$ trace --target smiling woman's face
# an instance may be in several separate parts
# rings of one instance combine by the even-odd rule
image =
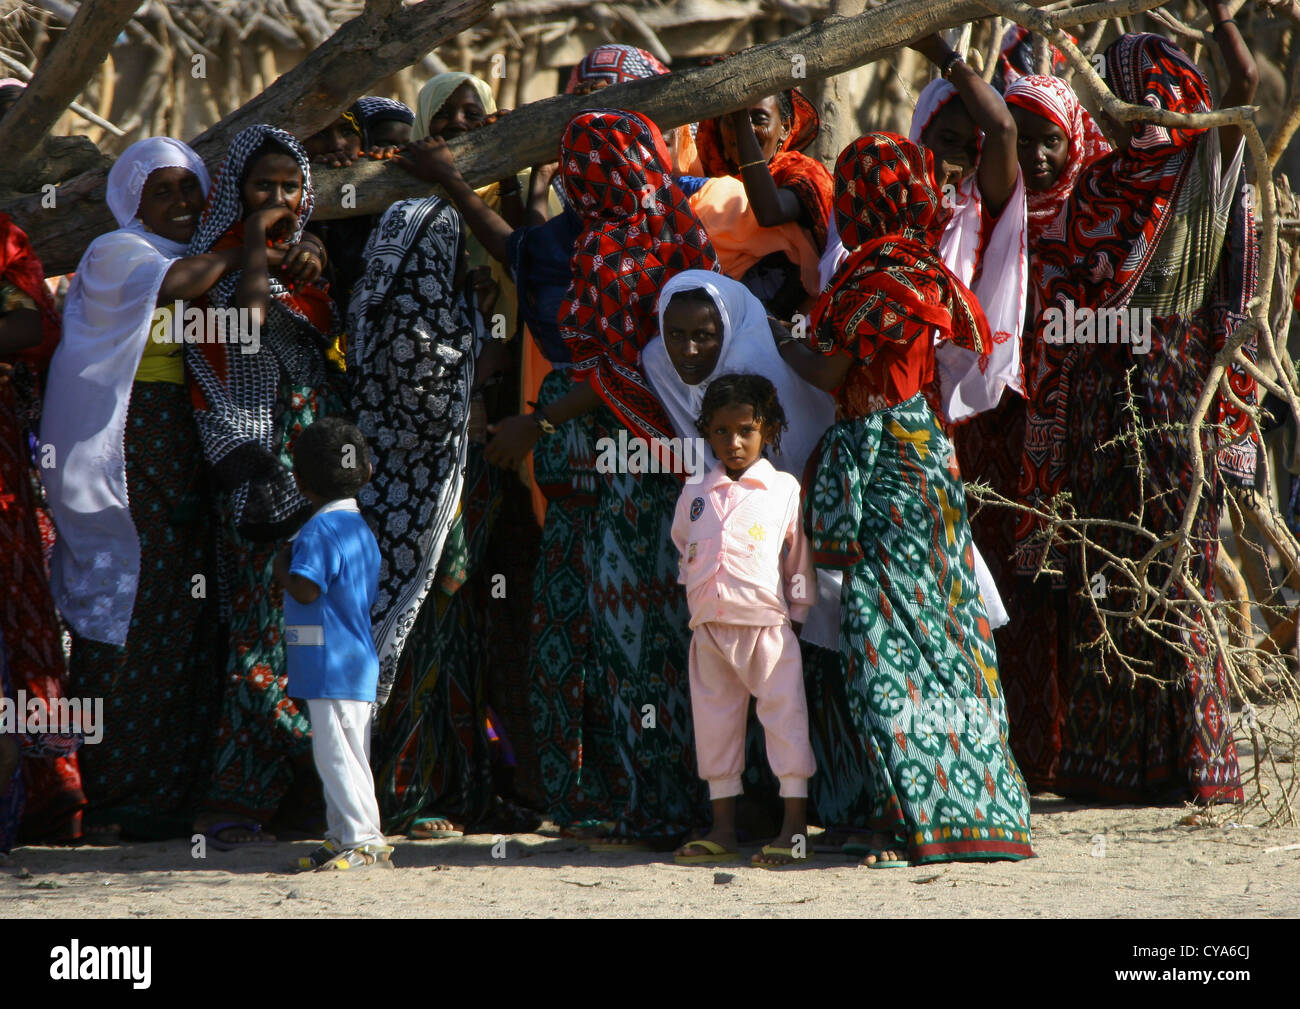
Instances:
[[[429,137],[440,137],[445,140],[458,136],[476,127],[486,118],[487,114],[473,85],[467,81],[456,88],[446,100],[441,108],[431,119],[428,125]]]
[[[172,241],[186,243],[192,238],[206,197],[198,178],[189,170],[179,167],[163,167],[151,172],[142,188],[138,215],[145,226],[152,232]]]
[[[663,326],[664,345],[671,363],[682,381],[689,385],[697,385],[711,375],[717,364],[722,349],[723,329],[721,318],[717,308],[710,302],[685,298],[678,294],[669,303],[664,311]]]

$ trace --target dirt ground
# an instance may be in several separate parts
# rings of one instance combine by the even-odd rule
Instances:
[[[989,917],[1286,917],[1300,915],[1300,828],[1270,829],[1239,825],[1187,826],[1183,807],[1086,807],[1050,797],[1034,800],[1033,835],[1038,858],[1019,862],[870,870],[838,855],[820,854],[806,867],[772,872],[741,864],[680,868],[667,856],[645,853],[593,854],[581,844],[542,834],[514,835],[495,845],[490,834],[443,841],[397,841],[396,869],[294,876],[280,872],[291,858],[312,848],[312,842],[281,843],[194,859],[183,841],[100,848],[26,847],[0,862],[0,918],[361,917]]]

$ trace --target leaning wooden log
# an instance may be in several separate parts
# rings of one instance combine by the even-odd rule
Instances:
[[[403,7],[400,0],[367,0],[362,13],[344,24],[304,60],[269,86],[266,90],[190,142],[209,165],[221,159],[231,139],[247,126],[267,121],[299,136],[307,136],[325,127],[358,96],[380,80],[420,59],[424,54],[479,21],[491,7],[491,0],[429,0]]]
[[[47,153],[43,142],[50,129],[99,68],[116,39],[139,6],[139,0],[84,0],[67,28],[46,58],[42,60],[19,100],[0,122],[0,149],[11,153],[0,165],[0,187],[15,188],[14,183],[30,174],[32,165]]]
[[[898,0],[850,18],[829,17],[780,40],[754,47],[713,65],[620,85],[586,96],[560,96],[531,104],[491,125],[454,139],[450,144],[466,180],[477,186],[556,158],[558,139],[570,117],[585,108],[619,108],[643,111],[664,129],[719,115],[786,88],[818,81],[875,60],[926,35],[989,15],[985,5],[971,0]],[[254,122],[270,121],[302,136],[318,130],[368,86],[416,58],[394,38],[365,56],[347,48],[351,56],[340,62],[337,47],[326,53],[349,27],[381,5],[371,0],[364,14],[345,25],[323,47],[262,94],[193,142],[211,166],[219,161],[233,133]],[[41,208],[39,196],[0,203],[28,234],[49,273],[71,270],[88,242],[113,226],[103,200],[103,176],[80,177],[54,208]],[[316,217],[323,219],[378,213],[396,200],[429,194],[429,188],[399,168],[386,163],[363,162],[349,169],[317,171]],[[1106,16],[1107,3],[1069,12],[1071,23]],[[1119,0],[1126,12],[1154,8],[1165,0]],[[386,25],[426,4],[403,8],[393,0]],[[483,6],[485,0],[461,0],[450,9],[463,12]],[[334,75],[349,74],[350,86],[337,88]],[[461,29],[447,22],[443,39]],[[425,51],[443,40],[423,41]],[[327,102],[317,99],[322,91],[334,96]],[[362,73],[353,63],[359,60],[368,68]]]
[[[309,135],[328,123],[357,96],[391,74],[407,66],[478,20],[490,5],[490,0],[427,1],[404,7],[399,0],[369,0],[362,14],[345,24],[317,50],[259,95],[192,141],[211,167],[219,165],[231,138],[248,125],[269,121],[299,136]],[[0,201],[0,207],[26,231],[49,276],[71,271],[90,242],[116,225],[104,202],[107,167],[72,178],[53,194],[41,193]]]

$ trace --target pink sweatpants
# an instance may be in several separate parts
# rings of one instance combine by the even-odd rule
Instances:
[[[789,625],[755,626],[703,623],[694,628],[689,657],[689,677],[699,775],[708,781],[711,800],[740,795],[749,697],[757,698],[756,712],[765,730],[767,756],[774,774],[779,780],[781,797],[807,797],[808,780],[816,769],[809,738],[807,709],[798,639]]]

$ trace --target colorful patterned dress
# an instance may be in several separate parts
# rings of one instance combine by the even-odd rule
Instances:
[[[325,352],[336,327],[332,304],[324,291],[315,285],[291,289],[272,271],[268,311],[256,352],[214,342],[186,347],[186,360],[203,400],[195,413],[203,449],[222,492],[218,498],[219,552],[223,615],[228,618],[230,639],[215,738],[212,774],[204,802],[206,816],[271,820],[301,773],[313,779],[307,712],[286,694],[283,594],[273,574],[275,556],[310,513],[310,505],[297,490],[292,477],[292,447],[298,434],[316,419],[342,412],[341,379],[327,368]],[[243,244],[241,181],[253,153],[270,141],[296,161],[303,179],[303,194],[289,242],[298,242],[314,203],[310,169],[305,152],[292,136],[268,125],[249,126],[234,139],[188,251],[192,255]],[[219,308],[233,304],[239,271],[226,274],[208,295],[208,303]]]
[[[805,489],[805,520],[818,565],[842,569],[841,665],[850,721],[866,752],[871,798],[868,826],[891,836],[917,863],[1031,857],[1028,793],[1008,746],[1005,706],[997,678],[996,651],[976,579],[965,495],[953,448],[923,393],[934,377],[933,331],[978,354],[990,347],[988,327],[974,297],[945,267],[936,250],[947,212],[932,184],[931,154],[893,134],[868,134],[844,150],[836,167],[836,211],[841,237],[850,253],[819,302],[812,321],[812,347],[821,354],[846,354],[854,360],[837,396],[843,418],[824,438],[813,483]]]
[[[1159,539],[1173,535],[1183,521],[1195,476],[1184,429],[1226,335],[1244,320],[1257,283],[1257,239],[1240,167],[1224,168],[1217,133],[1142,125],[1128,148],[1113,152],[1085,169],[1062,215],[1038,247],[1040,316],[1032,350],[1022,493],[1039,506],[1059,491],[1068,491],[1079,516],[1109,520],[1089,529],[1093,549],[1046,547],[1064,572],[1070,654],[1057,670],[1064,712],[1059,764],[1050,787],[1063,794],[1116,801],[1187,798],[1202,802],[1241,800],[1240,772],[1229,719],[1226,672],[1198,607],[1189,605],[1189,584],[1212,603],[1223,485],[1254,486],[1256,446],[1248,416],[1225,397],[1216,397],[1208,417],[1216,432],[1201,431],[1207,478],[1190,531],[1187,574],[1171,580],[1168,601],[1141,622],[1097,614],[1092,594],[1108,609],[1129,610],[1134,600],[1123,576],[1105,570],[1109,557],[1137,560],[1149,551],[1152,541],[1119,525],[1138,524]],[[1107,76],[1120,99],[1183,112],[1210,109],[1209,84],[1184,52],[1156,35],[1125,35],[1106,51]],[[1076,305],[1125,312],[1131,334],[1128,343],[1048,343],[1052,313],[1071,313]],[[1020,570],[1031,572],[1044,551],[1037,522],[1025,517],[1017,533]],[[1255,379],[1234,363],[1225,376],[1240,401],[1255,401]],[[1158,555],[1148,575],[1149,584],[1164,584],[1173,549]],[[1248,357],[1256,354],[1253,336],[1243,345]]]
[[[561,175],[568,198],[583,222],[575,245],[570,286],[559,314],[560,332],[572,356],[571,378],[588,383],[603,402],[592,417],[597,451],[603,438],[670,439],[673,425],[637,366],[641,350],[657,332],[656,299],[664,282],[685,269],[716,269],[716,257],[682,190],[670,179],[668,153],[656,125],[636,112],[583,112],[569,122],[561,141]],[[610,695],[613,740],[630,787],[616,819],[615,834],[670,844],[702,819],[704,792],[694,766],[687,668],[689,622],[684,593],[676,581],[678,561],[668,535],[679,490],[678,478],[664,473],[633,473],[615,465],[616,472],[598,473],[595,508],[584,545],[585,574],[592,621],[591,654],[596,676],[583,675],[584,689],[598,689],[604,676]]]
[[[0,308],[6,313],[21,308],[41,311],[45,331],[41,345],[17,356],[15,373],[8,380],[0,379],[0,636],[8,647],[8,667],[13,689],[48,703],[68,694],[60,627],[48,577],[46,557],[38,517],[39,499],[28,432],[36,427],[32,409],[36,397],[19,396],[19,384],[35,393],[37,376],[48,361],[59,334],[59,320],[43,280],[43,271],[24,234],[4,215],[0,216]],[[20,740],[22,785],[8,797],[16,804],[19,790],[26,792],[21,831],[25,841],[72,840],[80,836],[84,795],[77,751],[79,738],[56,746],[54,737]]]
[[[532,645],[529,666],[530,698],[542,785],[549,814],[562,826],[613,819],[628,790],[628,781],[614,744],[608,685],[602,681],[592,653],[592,618],[585,552],[592,534],[597,496],[593,419],[589,414],[560,426],[554,435],[544,435],[533,449],[534,475],[548,500],[533,588]],[[574,386],[566,371],[552,371],[543,381],[538,402],[542,408],[564,397]]]
[[[1062,588],[1046,579],[1035,582],[1017,575],[1014,560],[1018,513],[1010,508],[984,504],[971,515],[972,534],[995,580],[1010,621],[994,631],[999,659],[999,676],[1006,696],[1012,749],[1031,790],[1050,790],[1055,782],[1061,746],[1061,723],[1064,716],[1057,671],[1068,655],[1066,600]],[[1068,140],[1067,162],[1048,190],[1027,192],[1028,245],[1033,276],[1033,257],[1039,241],[1073,191],[1082,170],[1111,149],[1068,83],[1057,77],[1030,74],[1019,77],[1006,88],[1005,101],[1055,125]],[[964,478],[988,484],[993,491],[1012,501],[1018,499],[1027,407],[1023,397],[1007,391],[998,406],[957,427],[954,440]],[[1032,342],[1031,326],[1025,337]]]

